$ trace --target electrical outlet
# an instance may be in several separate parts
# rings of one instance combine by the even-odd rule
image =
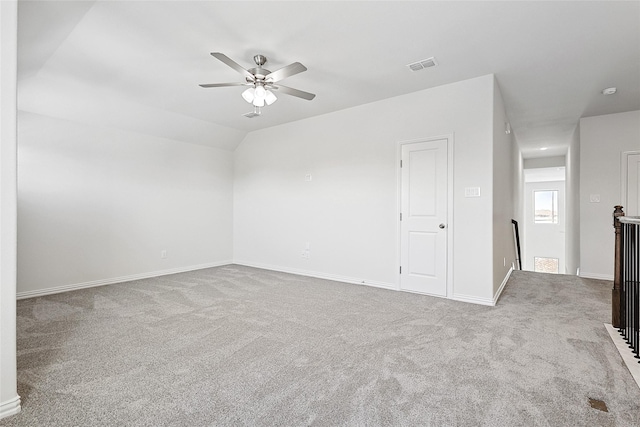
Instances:
[[[167,257],[167,252],[166,250],[162,250],[160,255],[162,259],[168,258]]]
[[[305,242],[304,247],[304,248],[301,253],[302,258],[305,259],[309,259],[310,257],[310,242]]]

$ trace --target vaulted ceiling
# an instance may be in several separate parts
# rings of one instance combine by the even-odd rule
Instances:
[[[21,110],[102,126],[111,126],[189,142],[232,150],[248,132],[478,76],[494,73],[501,87],[511,126],[526,157],[563,154],[580,117],[640,110],[640,1],[542,2],[323,1],[256,1],[95,1],[19,1],[18,102]],[[299,60],[309,71],[288,78],[283,84],[317,94],[312,102],[278,93],[278,102],[263,109],[263,116],[251,119],[241,116],[252,109],[241,97],[242,87],[201,89],[197,84],[243,80],[240,74],[209,55],[215,51],[224,53],[246,68],[253,66],[252,56],[260,52],[268,57],[266,68],[274,70]],[[411,72],[406,65],[435,55],[438,67]],[[603,96],[601,90],[614,85],[619,90],[615,95]]]

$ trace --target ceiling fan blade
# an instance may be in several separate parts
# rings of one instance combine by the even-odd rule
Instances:
[[[316,95],[311,93],[306,92],[296,89],[285,86],[279,85],[275,86],[270,87],[274,89],[289,95],[295,96],[303,99],[310,100],[314,99]]]
[[[255,78],[252,74],[237,63],[225,55],[219,52],[211,52],[212,56],[234,69],[244,76],[252,80],[252,82]]]
[[[205,84],[198,85],[204,88],[218,87],[239,86],[249,86],[253,84],[251,83],[247,83],[234,82],[230,83],[225,83]]]
[[[268,82],[276,82],[299,73],[306,71],[307,69],[305,66],[298,62],[296,62],[291,64],[272,72],[265,76],[265,80]]]

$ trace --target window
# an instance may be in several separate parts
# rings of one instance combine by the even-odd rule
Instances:
[[[553,273],[559,273],[559,265],[558,267],[559,260],[556,258],[534,257],[534,272]]]
[[[558,224],[558,190],[543,190],[541,191],[534,191],[534,223],[539,224],[547,223],[548,224]]]

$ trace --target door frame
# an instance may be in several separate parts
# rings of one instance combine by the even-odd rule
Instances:
[[[441,298],[451,299],[453,295],[453,255],[454,217],[453,213],[454,199],[454,133],[408,140],[400,140],[396,142],[396,171],[397,189],[396,222],[396,238],[397,242],[396,251],[397,271],[396,290],[402,290],[401,287],[399,268],[401,264],[401,229],[400,216],[402,205],[402,171],[400,165],[402,157],[402,148],[404,145],[423,142],[429,142],[439,140],[446,140],[447,154],[447,189],[446,193],[447,197],[447,233],[446,238],[447,250],[446,295]]]
[[[623,207],[625,210],[628,206],[627,193],[628,167],[628,158],[632,155],[640,155],[640,151],[625,151],[621,153],[621,174],[620,178],[621,182],[621,196],[620,200]]]

